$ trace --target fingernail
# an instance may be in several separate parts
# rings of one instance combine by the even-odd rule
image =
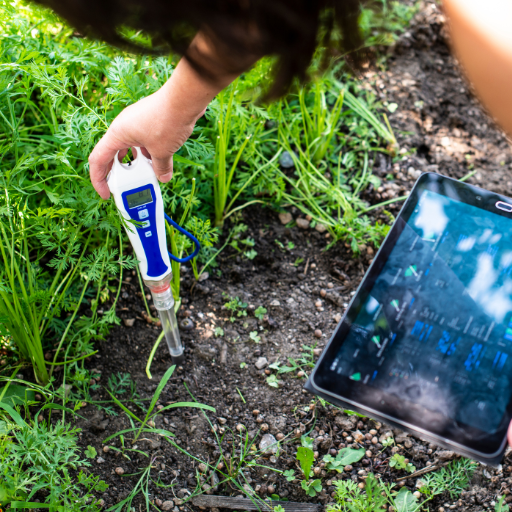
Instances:
[[[172,179],[173,174],[172,170],[171,172],[161,175],[158,178],[160,182],[165,183],[166,183]]]

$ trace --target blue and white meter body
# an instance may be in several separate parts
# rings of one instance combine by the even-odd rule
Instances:
[[[159,315],[173,362],[178,363],[183,361],[183,350],[174,309],[174,301],[170,285],[172,274],[170,258],[167,248],[164,206],[159,183],[154,172],[151,161],[142,154],[141,149],[135,146],[136,158],[128,164],[121,163],[117,154],[107,180],[109,188],[114,198],[117,207],[125,220],[125,228],[139,262],[139,269],[145,284],[151,291],[154,303]],[[182,232],[191,237],[196,245],[195,255],[200,247],[196,239],[168,219],[176,227]]]

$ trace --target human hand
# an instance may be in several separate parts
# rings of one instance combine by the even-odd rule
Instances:
[[[124,158],[130,148],[134,146],[141,147],[143,153],[152,160],[156,176],[163,183],[167,182],[172,178],[173,168],[172,156],[181,147],[191,134],[197,119],[204,114],[205,108],[200,104],[194,108],[176,108],[176,91],[168,83],[157,92],[124,109],[115,119],[103,137],[98,143],[89,157],[90,173],[91,182],[98,193],[103,199],[109,199],[110,193],[106,179],[118,150],[120,159]]]

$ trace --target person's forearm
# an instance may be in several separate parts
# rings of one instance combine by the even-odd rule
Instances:
[[[223,89],[238,77],[239,73],[224,71],[220,64],[215,70],[215,64],[219,58],[212,47],[203,36],[199,34],[192,43],[192,56],[210,64],[210,76],[200,76],[186,58],[181,59],[171,77],[163,87],[160,92],[165,99],[167,106],[172,112],[176,112],[195,121],[204,111],[213,98]]]
[[[484,104],[505,130],[512,134],[512,32],[510,28],[512,21],[512,3],[508,0],[444,0],[444,8],[449,20],[449,24],[453,47],[477,93]]]

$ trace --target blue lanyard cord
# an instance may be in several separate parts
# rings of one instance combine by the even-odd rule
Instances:
[[[200,249],[200,244],[198,240],[190,233],[181,227],[175,222],[166,214],[164,213],[166,221],[181,233],[190,239],[194,243],[195,247],[194,252],[190,255],[183,258],[178,258],[173,255],[169,252],[169,256],[172,260],[180,263],[184,263],[189,261],[195,257],[198,253]]]

